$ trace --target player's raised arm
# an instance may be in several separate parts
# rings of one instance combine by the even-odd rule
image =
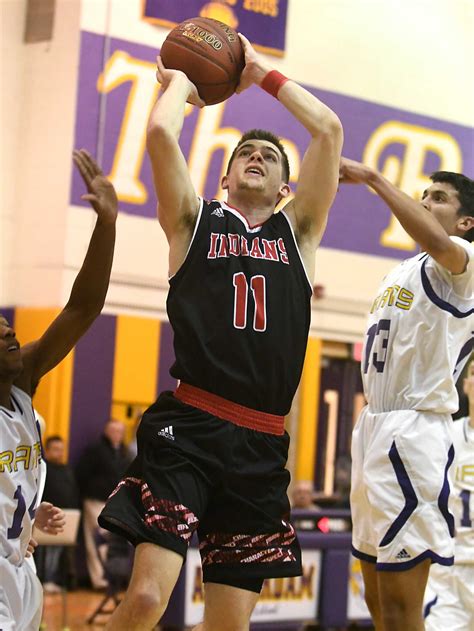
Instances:
[[[191,181],[186,161],[178,143],[184,120],[186,101],[202,107],[205,103],[199,98],[196,88],[181,71],[171,70],[164,67],[160,57],[157,57],[157,78],[161,85],[161,91],[149,117],[147,129],[147,149],[150,156],[155,187],[158,199],[158,217],[170,244],[176,236],[189,231],[190,225],[194,223],[198,208],[198,199]]]
[[[340,179],[341,183],[365,184],[371,187],[386,203],[408,234],[420,245],[421,249],[429,254],[439,263],[454,274],[458,274],[465,271],[468,259],[466,250],[450,238],[448,234],[462,236],[474,227],[474,217],[463,214],[456,190],[450,186],[436,186],[436,182],[425,191],[421,203],[411,198],[392,184],[379,172],[363,164],[346,158],[342,158],[340,168]],[[437,207],[442,207],[443,214],[446,208],[446,204],[452,205],[451,220],[452,225],[444,225],[437,219]]]
[[[118,206],[117,198],[114,187],[104,175],[92,157],[84,150],[74,151],[74,161],[86,185],[88,193],[81,197],[89,202],[97,214],[97,219],[85,259],[73,285],[69,299],[65,307],[39,340],[26,345],[21,350],[24,368],[16,384],[31,395],[42,376],[50,370],[64,358],[100,313],[104,304],[110,278],[115,242],[115,230]]]
[[[246,64],[238,91],[242,91],[252,83],[256,83],[276,97],[286,108],[310,133],[311,139],[301,165],[295,197],[285,208],[292,221],[300,246],[308,237],[312,246],[317,246],[325,229],[328,212],[337,191],[339,172],[339,163],[343,140],[343,132],[340,120],[332,110],[302,87],[272,69],[255,52],[246,38],[241,35],[246,57]]]

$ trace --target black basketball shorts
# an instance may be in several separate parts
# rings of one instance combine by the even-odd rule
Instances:
[[[294,529],[289,522],[290,507],[286,492],[291,476],[285,468],[289,441],[288,433],[278,436],[239,426],[179,401],[171,392],[164,392],[143,416],[138,433],[138,456],[109,498],[98,522],[102,527],[121,534],[133,543],[150,542],[179,553],[185,559],[189,543],[195,530],[198,534],[204,581],[223,583],[239,580],[301,575],[301,553]]]

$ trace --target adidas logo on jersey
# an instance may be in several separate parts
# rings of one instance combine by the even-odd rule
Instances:
[[[217,208],[212,211],[211,215],[214,215],[221,218],[224,218],[224,213],[222,209],[221,208]]]
[[[175,439],[173,432],[173,426],[167,426],[159,431],[157,435],[174,441]]]
[[[396,556],[396,559],[410,559],[411,557],[409,553],[403,548]]]

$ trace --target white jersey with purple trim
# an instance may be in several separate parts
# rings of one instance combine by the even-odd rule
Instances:
[[[454,465],[451,469],[451,485],[450,508],[455,518],[456,533],[455,538],[455,564],[474,564],[474,428],[469,426],[469,418],[465,417],[454,422],[454,429],[453,433],[455,453]]]
[[[31,535],[35,512],[38,504],[38,491],[42,484],[42,468],[41,441],[36,419],[34,415],[30,396],[13,385],[11,393],[12,411],[0,405],[0,555],[17,567],[23,563]]]
[[[468,255],[467,269],[461,274],[455,276],[427,254],[422,253],[401,263],[385,277],[370,312],[362,364],[362,374],[365,394],[371,411],[377,413],[406,409],[453,414],[458,408],[458,395],[454,385],[472,350],[474,338],[474,245],[458,237],[449,237],[465,249]]]

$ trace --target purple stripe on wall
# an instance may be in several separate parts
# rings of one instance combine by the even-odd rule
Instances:
[[[85,91],[79,90],[77,96],[77,113],[81,112],[85,107],[88,112],[88,124],[83,128],[84,121],[82,117],[78,115],[76,116],[74,136],[77,142],[82,143],[73,145],[78,149],[83,147],[90,151],[100,162],[102,149],[99,145],[99,141],[102,115],[101,110],[101,104],[107,99],[107,94],[102,94],[95,90],[95,94],[96,98],[91,99],[89,94]],[[88,49],[90,42],[87,38],[81,38],[80,59],[87,58],[91,61],[91,71],[96,73],[96,81],[102,69],[108,54],[108,48],[110,41],[109,37],[100,36],[94,39],[94,50],[92,54],[89,54]],[[71,178],[75,177],[76,169],[71,166]],[[79,188],[83,189],[83,182],[81,186],[81,179],[79,176]]]
[[[95,441],[101,435],[105,422],[109,419],[111,407],[115,344],[116,316],[102,315],[94,323],[87,333],[77,344],[74,359],[74,379],[71,406],[70,435],[70,460],[74,465],[85,448]]]
[[[80,61],[75,146],[85,146],[92,150],[96,147],[105,172],[109,174],[115,158],[132,84],[131,76],[123,75],[124,81],[105,94],[98,92],[97,82],[106,62],[110,61],[115,53],[129,56],[140,63],[149,61],[150,81],[154,81],[153,66],[157,52],[156,48],[118,39],[106,37],[83,31],[81,35],[81,56]],[[391,122],[436,134],[448,134],[462,157],[463,172],[472,173],[474,165],[474,130],[469,127],[332,92],[324,91],[311,86],[305,87],[332,108],[341,118],[345,132],[344,156],[356,159],[362,159],[368,142],[382,125]],[[385,246],[381,242],[381,235],[390,223],[391,214],[384,202],[364,186],[341,186],[331,211],[321,246],[348,251],[406,259],[413,252]],[[268,128],[293,142],[302,156],[308,143],[308,133],[276,100],[259,88],[254,86],[226,101],[223,107],[219,128],[233,128],[238,132],[261,126]],[[142,203],[132,203],[128,200],[121,200],[120,209],[124,213],[155,219],[156,202],[149,159],[141,154],[138,175],[147,194]],[[410,172],[420,167],[414,163],[404,163],[408,148],[402,141],[388,140],[380,149],[377,164],[382,171],[389,158],[397,158]],[[211,198],[217,193],[223,152],[219,149],[215,149],[205,176],[204,197]],[[185,158],[189,158],[191,144],[195,140],[198,118],[201,114],[196,107],[184,122],[180,142]],[[441,167],[440,156],[426,145],[423,172],[425,176]],[[84,191],[80,175],[74,172],[71,194],[71,204],[89,206],[80,197]],[[147,117],[146,103],[143,103],[142,128],[133,129],[135,134],[144,133]]]
[[[176,388],[177,380],[170,376],[169,371],[175,359],[173,344],[173,333],[172,328],[169,322],[161,322],[161,329],[160,350],[159,363],[159,368],[158,375],[157,392],[160,393],[165,390],[173,390]]]

